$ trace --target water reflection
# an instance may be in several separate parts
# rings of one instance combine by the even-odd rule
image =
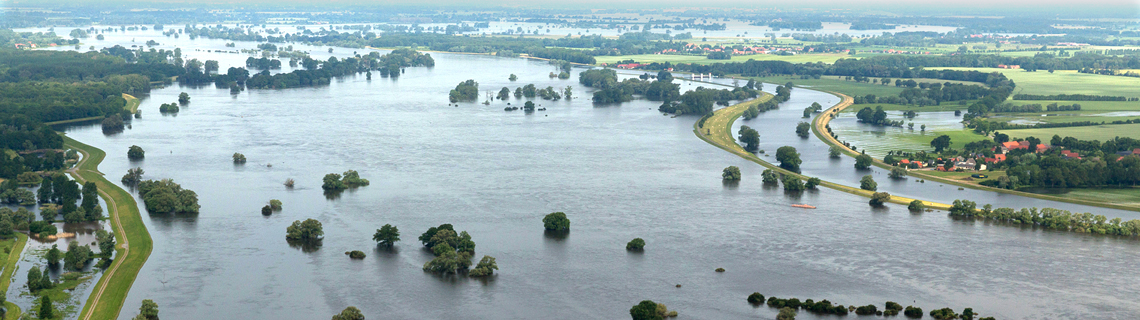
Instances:
[[[287,239],[287,242],[290,247],[297,249],[305,253],[311,253],[315,252],[320,249],[323,243],[323,239],[307,240],[293,240]]]
[[[551,241],[556,242],[560,242],[564,241],[568,238],[570,234],[570,230],[544,230],[544,238]]]

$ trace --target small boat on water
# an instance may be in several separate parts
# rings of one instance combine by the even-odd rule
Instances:
[[[816,207],[811,205],[801,204],[793,204],[792,207],[802,208],[809,209],[816,209]]]

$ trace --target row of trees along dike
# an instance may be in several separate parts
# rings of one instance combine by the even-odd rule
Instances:
[[[1095,215],[1091,213],[1074,213],[1064,210],[1049,208],[1024,208],[1017,210],[1010,208],[995,208],[988,204],[979,209],[975,202],[967,200],[955,200],[949,210],[949,216],[957,218],[1001,222],[1016,225],[1040,226],[1046,229],[1082,233],[1124,236],[1140,236],[1140,220],[1135,220],[1124,221],[1120,218],[1108,219],[1102,215]]]
[[[747,302],[755,306],[766,305],[780,310],[777,319],[792,320],[799,309],[818,315],[828,315],[845,316],[849,313],[854,313],[861,316],[896,316],[901,313],[908,318],[918,319],[924,316],[922,308],[909,306],[904,308],[901,304],[891,301],[887,301],[882,309],[873,304],[861,306],[852,306],[836,305],[827,300],[815,301],[809,299],[802,301],[796,298],[781,299],[773,296],[767,298],[758,292],[754,292],[747,297]],[[966,308],[959,314],[949,308],[930,310],[929,315],[936,320],[949,320],[953,319],[972,320],[980,316],[970,308]],[[993,320],[993,317],[980,317],[979,320]]]

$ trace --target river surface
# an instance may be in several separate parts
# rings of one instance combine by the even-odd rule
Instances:
[[[547,78],[553,67],[541,61],[473,55],[435,54],[435,68],[409,68],[399,79],[346,77],[323,87],[276,90],[249,90],[236,95],[212,86],[155,88],[141,103],[142,115],[123,133],[105,136],[96,124],[66,127],[68,136],[108,151],[99,169],[115,182],[129,167],[143,167],[146,179],[170,178],[199,194],[201,213],[194,215],[143,214],[143,219],[154,241],[154,250],[134,284],[119,319],[132,319],[143,298],[157,301],[164,319],[326,319],[351,304],[370,318],[398,319],[515,318],[626,318],[629,308],[645,298],[660,302],[689,319],[773,318],[777,310],[746,304],[749,292],[862,305],[895,301],[925,309],[973,307],[979,313],[1004,319],[1127,319],[1140,317],[1140,272],[1132,265],[1140,256],[1140,241],[953,220],[941,212],[910,214],[904,206],[869,207],[865,198],[827,189],[791,194],[761,184],[762,167],[699,140],[691,129],[698,117],[661,115],[656,102],[635,101],[619,105],[593,105],[578,81]],[[796,88],[789,103],[746,123],[761,130],[762,149],[772,152],[781,145],[795,145],[803,156],[805,173],[848,185],[859,179],[848,158],[828,160],[824,144],[815,138],[801,140],[792,133],[803,108],[815,100],[828,107],[839,101],[833,95]],[[425,229],[447,222],[472,234],[477,254],[496,257],[500,269],[493,278],[480,280],[425,274],[420,267],[433,257],[415,240]],[[540,101],[546,112],[504,112],[505,102],[447,104],[447,92],[465,79],[476,79],[484,91],[505,86],[574,87],[574,101]],[[891,182],[876,168],[881,188],[896,194],[940,201],[955,197],[1019,207],[1023,204],[1083,209],[1069,205],[925,183]],[[287,225],[308,218],[319,219],[326,235],[318,249],[291,247],[284,238]],[[323,175],[355,169],[372,184],[329,199],[320,188]],[[221,59],[221,69],[242,64],[244,56],[201,52],[227,41],[183,38],[177,42],[188,58]],[[553,211],[565,211],[573,224],[566,238],[544,236],[541,217]],[[399,226],[403,235],[394,250],[378,249],[370,236],[383,224]],[[158,105],[174,101],[183,90],[193,99],[177,116],[159,115]],[[720,178],[722,168],[739,165],[744,175],[740,184],[725,185]],[[636,236],[648,242],[644,253],[627,253],[623,245]],[[271,199],[283,200],[284,211],[263,217],[259,211]],[[146,160],[131,163],[125,153],[132,144],[146,149]],[[249,157],[246,165],[233,165],[231,155],[239,151]],[[343,252],[366,251],[365,260],[351,260]],[[816,210],[792,208],[795,203],[815,204]],[[800,312],[800,319],[831,318]],[[282,182],[296,178],[296,188],[286,189]],[[506,81],[511,72],[521,77],[517,82]]]

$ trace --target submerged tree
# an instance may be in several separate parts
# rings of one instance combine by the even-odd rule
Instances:
[[[558,231],[568,231],[570,227],[570,221],[563,212],[554,212],[544,216],[543,221],[545,230]]]
[[[132,145],[129,149],[127,154],[129,159],[132,160],[139,160],[144,158],[145,156],[145,151],[140,147],[136,145]]]
[[[365,317],[359,309],[353,306],[350,306],[345,308],[342,312],[333,316],[331,320],[365,320]]]
[[[739,168],[735,166],[729,166],[724,169],[722,175],[722,179],[726,181],[739,181],[741,178],[741,173]]]
[[[389,247],[393,247],[394,243],[400,240],[400,236],[398,228],[389,224],[386,224],[377,230],[373,237],[373,240],[376,241],[378,245],[383,245]]]
[[[890,193],[882,192],[875,192],[870,199],[869,204],[873,206],[880,206],[889,201],[891,197]]]
[[[485,255],[477,265],[469,272],[469,276],[476,277],[484,277],[493,275],[494,270],[498,270],[498,267],[494,257]]]
[[[289,240],[302,241],[320,240],[323,236],[322,224],[317,220],[309,218],[304,221],[297,220],[287,228],[287,234],[286,238]]]
[[[871,175],[864,175],[860,181],[860,188],[864,190],[875,191],[877,190],[877,184]]]
[[[644,240],[640,238],[634,238],[634,239],[628,242],[626,248],[627,250],[634,251],[642,251],[645,245],[646,244]]]

